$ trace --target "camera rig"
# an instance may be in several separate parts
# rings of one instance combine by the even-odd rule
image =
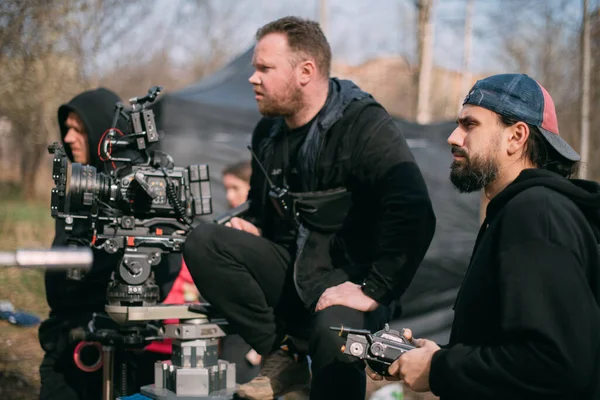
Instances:
[[[146,108],[146,104],[153,102],[161,91],[161,87],[156,86],[151,88],[146,96],[130,98],[131,110],[126,110],[122,103],[116,104],[112,128],[105,132],[98,145],[98,156],[105,164],[105,172],[98,171],[94,166],[74,163],[70,167],[66,152],[60,144],[54,143],[47,148],[53,155],[53,178],[55,185],[51,193],[51,215],[55,218],[64,220],[66,232],[73,244],[86,245],[111,254],[122,254],[121,261],[108,288],[107,299],[109,305],[156,305],[159,292],[153,277],[152,268],[160,263],[163,254],[181,251],[182,246],[196,216],[210,214],[212,210],[208,165],[191,165],[187,168],[175,167],[170,156],[156,150],[149,152],[150,147],[159,140],[153,110]],[[117,127],[123,118],[127,121],[129,131],[125,134]],[[78,270],[68,275],[72,279],[82,279]]]
[[[79,343],[74,356],[76,364],[85,370],[103,369],[103,400],[113,400],[113,390],[118,387],[123,395],[128,394],[126,364],[119,363],[119,374],[115,374],[115,354],[124,354],[126,350],[141,350],[153,340],[171,339],[174,348],[170,362],[157,362],[155,366],[155,383],[141,389],[143,393],[155,399],[230,399],[235,389],[235,365],[218,359],[218,339],[226,334],[221,328],[227,322],[210,313],[210,305],[158,305],[159,289],[155,282],[153,268],[159,265],[164,255],[180,252],[196,216],[212,214],[209,168],[205,164],[175,167],[171,156],[154,149],[159,139],[153,110],[146,106],[157,98],[162,88],[155,85],[143,96],[129,99],[129,107],[116,103],[112,127],[103,134],[98,145],[98,158],[105,163],[103,172],[92,165],[70,164],[64,148],[56,142],[47,148],[53,156],[53,178],[55,185],[51,193],[51,216],[64,223],[69,246],[83,247],[121,256],[108,284],[106,314],[95,314],[87,327],[73,329],[70,340]],[[79,357],[87,347],[97,349],[97,359],[85,365]],[[70,269],[68,279],[86,279],[82,270]],[[166,319],[179,319],[179,323],[168,325],[161,323]]]

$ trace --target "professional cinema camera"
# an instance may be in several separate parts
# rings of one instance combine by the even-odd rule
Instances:
[[[105,171],[98,171],[94,166],[75,163],[70,165],[65,151],[57,142],[49,146],[49,152],[54,155],[53,178],[56,185],[51,194],[51,213],[54,218],[63,219],[69,237],[76,224],[85,225],[87,237],[72,238],[78,245],[85,244],[110,253],[121,253],[123,257],[108,291],[107,298],[109,305],[155,305],[158,299],[158,288],[154,283],[151,268],[160,262],[163,253],[179,252],[195,216],[212,213],[208,165],[192,165],[186,168],[174,167],[172,157],[157,150],[148,151],[159,139],[153,111],[146,108],[146,104],[153,102],[161,91],[161,87],[152,87],[146,96],[129,99],[132,109],[127,111],[122,103],[117,103],[112,128],[106,131],[98,144],[98,157],[105,162]],[[122,119],[126,120],[129,132],[123,133],[118,127]],[[80,274],[71,274],[71,279],[81,279]]]
[[[218,339],[226,334],[221,328],[227,322],[210,314],[210,305],[159,305],[159,287],[154,283],[154,270],[165,256],[180,251],[196,217],[212,213],[208,165],[191,165],[185,168],[175,166],[171,157],[155,148],[159,139],[153,110],[147,107],[158,97],[162,87],[151,87],[146,96],[130,98],[128,108],[120,102],[116,104],[112,127],[105,132],[98,145],[98,155],[105,165],[105,171],[98,171],[94,166],[68,162],[68,158],[61,144],[55,143],[47,148],[53,156],[53,178],[55,185],[51,194],[51,216],[63,221],[69,244],[75,247],[85,246],[121,256],[107,288],[106,314],[96,314],[85,329],[81,328],[71,332],[72,341],[79,342],[74,361],[83,370],[104,369],[103,399],[113,400],[113,390],[118,387],[121,393],[128,394],[126,365],[113,365],[126,350],[142,349],[153,340],[172,339],[173,353],[171,362],[157,362],[155,366],[155,384],[142,388],[142,393],[155,399],[185,398],[189,399],[230,398],[235,390],[235,365],[218,359]],[[83,362],[81,355],[95,348],[98,356],[90,362]],[[85,279],[82,271],[70,270],[69,279]],[[168,325],[161,323],[166,319],[180,319],[179,323]]]

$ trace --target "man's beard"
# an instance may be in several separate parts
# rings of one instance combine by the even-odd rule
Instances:
[[[283,95],[280,97],[267,97],[266,93],[261,100],[257,102],[260,113],[266,117],[288,117],[294,115],[302,108],[304,100],[301,92],[299,88],[293,86],[291,80],[288,84],[286,89],[282,91]]]
[[[494,181],[498,175],[498,167],[494,159],[477,155],[470,157],[465,150],[453,145],[452,150],[453,154],[463,156],[464,160],[456,160],[452,162],[451,169],[450,180],[457,189],[462,193],[468,193],[482,189]]]

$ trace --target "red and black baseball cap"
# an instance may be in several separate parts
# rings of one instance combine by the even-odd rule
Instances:
[[[563,139],[559,135],[558,122],[554,103],[550,95],[545,88],[532,78],[524,74],[499,74],[477,81],[464,100],[463,105],[468,104],[482,107],[504,116],[514,118],[538,128],[548,143],[561,155],[567,159],[573,161],[581,160],[579,154]]]

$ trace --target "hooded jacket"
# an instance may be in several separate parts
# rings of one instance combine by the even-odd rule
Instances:
[[[592,400],[600,399],[600,252],[598,247],[600,220],[600,185],[594,182],[568,179],[543,169],[528,169],[489,202],[486,218],[479,233],[467,272],[455,304],[455,315],[449,345],[435,353],[431,362],[430,389],[443,400],[452,399],[569,399]]]
[[[404,138],[393,120],[381,105],[350,81],[331,78],[326,103],[316,117],[304,127],[296,129],[305,132],[297,143],[293,143],[283,117],[263,118],[258,124],[252,137],[252,147],[258,151],[254,160],[249,197],[251,201],[250,215],[263,231],[263,236],[278,243],[273,228],[278,218],[269,198],[269,181],[281,183],[282,177],[295,170],[299,171],[297,186],[289,188],[300,198],[326,193],[340,196],[320,213],[309,205],[305,212],[297,208],[301,226],[292,234],[295,244],[291,250],[294,261],[294,279],[297,292],[307,308],[313,308],[321,295],[327,288],[349,281],[363,284],[363,291],[381,304],[388,305],[399,298],[409,285],[432,239],[435,228],[435,216],[424,179]],[[307,222],[312,214],[323,214],[324,220],[315,215],[312,227]],[[320,229],[325,225],[336,229]],[[268,174],[267,181],[263,168]]]
[[[75,312],[103,312],[106,301],[106,290],[113,271],[119,264],[121,256],[94,249],[94,259],[92,267],[85,275],[81,281],[67,279],[65,271],[48,271],[45,275],[46,296],[52,314],[69,314]],[[116,94],[104,88],[100,88],[81,93],[67,103],[60,106],[58,110],[58,121],[65,151],[70,160],[74,161],[70,146],[63,142],[68,131],[65,123],[69,112],[75,112],[82,120],[87,134],[90,159],[89,165],[96,167],[99,172],[104,172],[104,162],[99,159],[98,152],[98,145],[103,133],[112,126],[116,103],[121,100]],[[174,255],[173,260],[178,262],[168,262],[169,268],[155,268],[157,282],[162,283],[161,292],[164,297],[178,274],[181,256]],[[68,244],[64,220],[57,219],[55,225],[55,236],[52,246],[64,246]],[[71,237],[75,238],[87,235],[83,224],[77,225],[77,220]],[[168,256],[163,258],[163,264],[167,258],[172,257]]]

